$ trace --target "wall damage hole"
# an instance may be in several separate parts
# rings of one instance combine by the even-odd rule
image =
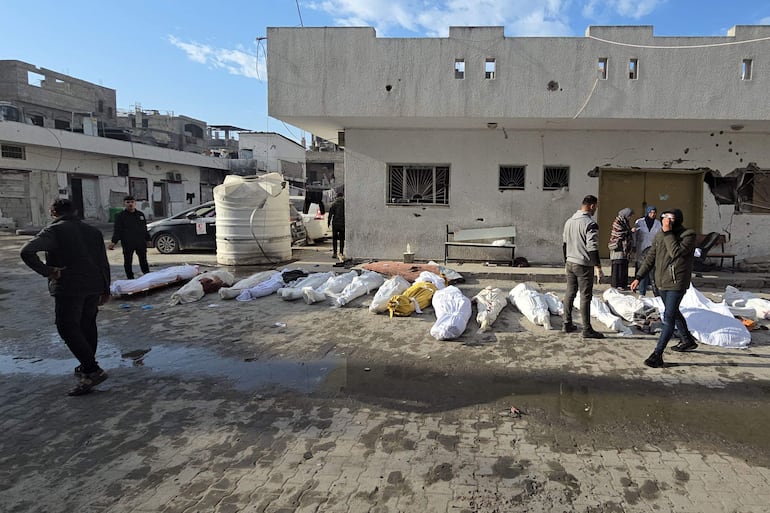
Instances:
[[[552,92],[555,91],[559,90],[559,83],[556,81],[552,80],[548,82],[547,86],[547,90]]]
[[[684,151],[685,154],[688,154],[690,150],[689,148],[685,148]]]
[[[388,84],[385,87],[386,91],[390,92],[392,89],[392,85]]]

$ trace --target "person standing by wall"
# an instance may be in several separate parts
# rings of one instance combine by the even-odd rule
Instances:
[[[333,259],[338,257],[337,247],[339,242],[339,257],[344,260],[345,228],[345,212],[344,195],[342,192],[338,192],[335,200],[329,209],[327,225],[331,227],[332,231]]]
[[[147,259],[147,248],[152,246],[151,238],[147,230],[146,218],[142,212],[136,209],[136,202],[134,196],[128,195],[124,198],[125,209],[116,215],[114,225],[114,230],[111,242],[108,247],[112,251],[119,241],[122,246],[124,261],[124,268],[127,279],[134,279],[133,266],[133,254],[136,253],[142,273],[146,274],[150,271]]]
[[[682,300],[690,284],[693,267],[696,232],[683,226],[683,213],[677,208],[663,213],[661,232],[657,233],[634,280],[631,284],[631,289],[636,290],[642,278],[654,270],[656,283],[665,308],[663,316],[663,326],[655,350],[643,363],[650,367],[657,368],[665,366],[662,355],[677,326],[682,340],[673,349],[680,352],[694,350],[698,345],[690,333],[685,320],[679,308]]]
[[[583,338],[600,339],[604,338],[603,334],[594,330],[591,325],[590,316],[590,307],[592,296],[594,276],[600,281],[603,277],[598,250],[599,228],[592,216],[596,213],[598,201],[594,195],[588,195],[583,199],[581,207],[564,225],[563,238],[563,247],[567,285],[564,301],[564,322],[563,331],[567,333],[574,332],[577,328],[573,323],[573,302],[580,291],[580,311],[582,322],[582,334]]]
[[[91,391],[93,387],[107,379],[107,375],[99,366],[95,358],[98,341],[96,320],[99,306],[107,302],[109,298],[110,270],[102,234],[99,230],[80,221],[71,201],[67,199],[60,199],[53,202],[49,212],[55,220],[21,248],[21,257],[25,264],[40,275],[48,278],[49,291],[55,301],[55,322],[59,334],[80,364],[75,370],[75,375],[81,379],[79,383],[68,395],[82,395]],[[46,263],[40,260],[38,252],[46,252]]]
[[[635,221],[636,263],[636,275],[651,245],[656,234],[661,231],[661,223],[657,218],[657,208],[653,205],[647,205],[645,212],[645,216]],[[638,291],[640,296],[645,296],[648,288],[654,288],[654,273],[650,272],[645,277],[640,280]]]
[[[628,285],[628,270],[629,260],[633,251],[634,243],[633,232],[637,229],[629,222],[633,213],[632,208],[624,208],[619,211],[617,216],[613,222],[611,233],[608,244],[610,252],[611,268],[611,286],[620,290],[625,290]]]

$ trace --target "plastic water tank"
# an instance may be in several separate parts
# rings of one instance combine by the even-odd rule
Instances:
[[[216,230],[217,262],[222,265],[242,265],[271,264],[291,259],[291,235],[289,217],[289,194],[287,185],[280,174],[271,173],[258,176],[247,176],[227,175],[223,184],[215,187],[213,191],[216,208]]]

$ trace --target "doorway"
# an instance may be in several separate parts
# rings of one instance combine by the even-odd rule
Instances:
[[[599,253],[602,258],[609,258],[608,242],[613,221],[621,209],[629,207],[634,211],[633,221],[643,216],[647,205],[655,205],[659,214],[667,209],[678,208],[683,212],[685,226],[701,233],[703,213],[703,186],[704,172],[695,170],[659,170],[601,169],[599,188],[599,206],[596,218],[600,228],[600,240]]]
[[[72,202],[82,219],[96,219],[98,216],[98,184],[97,179],[80,177],[71,177]]]

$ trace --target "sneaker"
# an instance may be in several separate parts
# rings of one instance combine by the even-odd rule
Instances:
[[[572,333],[578,330],[577,326],[570,322],[571,323],[564,323],[562,330],[565,333]]]
[[[108,378],[107,372],[100,368],[92,373],[84,373],[80,380],[80,383],[68,392],[68,396],[78,396],[90,393],[94,387]]]
[[[698,346],[697,342],[691,339],[687,339],[672,347],[671,349],[678,352],[682,352],[691,351],[695,350]]]
[[[645,365],[652,368],[663,368],[665,365],[661,355],[654,352],[644,361]]]
[[[601,333],[592,329],[583,332],[582,335],[583,338],[596,339],[603,339],[606,337]]]

